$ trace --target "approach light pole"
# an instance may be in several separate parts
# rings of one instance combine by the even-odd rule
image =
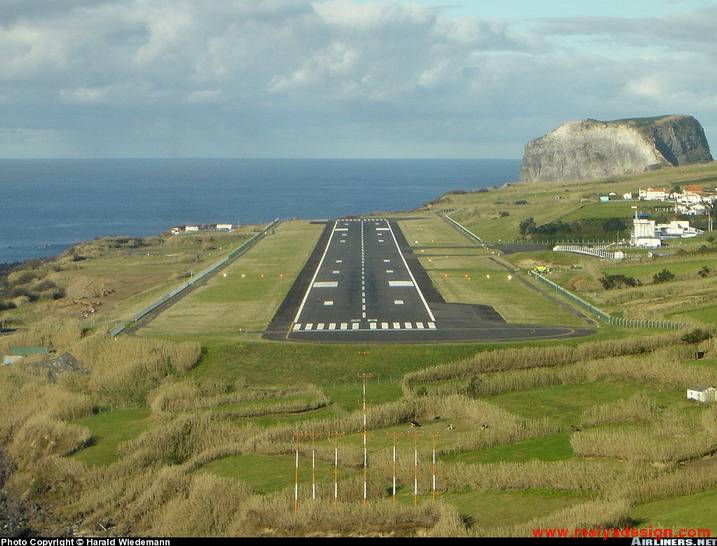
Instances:
[[[367,407],[366,396],[367,380],[373,376],[369,373],[362,373],[357,376],[362,379],[363,388],[362,389],[363,396],[362,397],[363,419],[363,502],[366,506],[368,499],[368,491],[367,482],[368,472],[367,437]]]
[[[295,448],[295,463],[294,498],[294,512],[297,513],[298,511],[298,494],[299,472],[299,439],[300,435],[297,432],[293,433]]]

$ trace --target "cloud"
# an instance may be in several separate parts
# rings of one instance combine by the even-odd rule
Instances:
[[[9,156],[19,149],[30,155],[74,154],[81,155],[190,155],[279,156],[394,155],[519,156],[524,143],[568,119],[589,117],[608,118],[678,112],[695,113],[711,134],[717,134],[717,46],[711,34],[717,21],[717,8],[682,13],[670,18],[567,18],[509,22],[454,15],[440,7],[406,1],[308,0],[154,0],[132,1],[94,0],[0,0],[0,128],[26,141],[0,151]]]

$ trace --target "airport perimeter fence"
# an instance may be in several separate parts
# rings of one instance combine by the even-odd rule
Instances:
[[[540,282],[550,287],[560,294],[598,318],[602,322],[612,325],[631,328],[662,329],[673,329],[678,330],[686,327],[687,325],[678,322],[661,320],[639,319],[630,319],[613,316],[603,311],[535,271],[530,271],[529,275]]]
[[[190,279],[133,314],[131,318],[128,322],[121,322],[107,332],[111,337],[115,337],[120,334],[130,326],[136,323],[164,304],[171,299],[176,297],[196,284],[200,282],[238,256],[245,252],[279,223],[280,219],[275,219],[262,230],[255,234],[221,259],[199,273],[194,275]]]
[[[450,217],[449,213],[444,213],[443,217],[472,239],[478,242],[485,247],[484,241],[479,237],[475,234],[466,228],[461,224]]]

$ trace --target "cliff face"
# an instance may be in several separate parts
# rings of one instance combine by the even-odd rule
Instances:
[[[711,161],[712,157],[703,129],[697,120],[690,116],[663,116],[655,118],[640,118],[611,121],[584,120],[568,122],[543,137],[530,141],[525,149],[520,177],[526,181],[554,181],[587,179],[637,173],[665,166]]]

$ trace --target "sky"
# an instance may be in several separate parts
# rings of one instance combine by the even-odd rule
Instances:
[[[520,158],[525,143],[572,119],[606,119],[667,114],[692,114],[701,122],[711,142],[717,140],[717,1],[691,0],[384,0],[0,0],[0,158],[188,157],[433,158]]]

